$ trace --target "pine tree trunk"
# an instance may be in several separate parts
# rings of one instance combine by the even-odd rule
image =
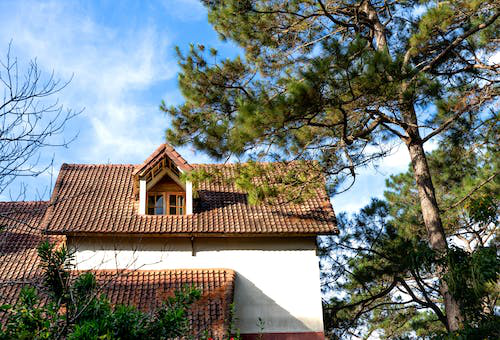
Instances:
[[[424,223],[427,231],[430,247],[434,250],[443,255],[447,254],[448,247],[445,234],[442,223],[429,168],[418,128],[418,122],[413,103],[409,102],[404,95],[409,84],[403,82],[401,91],[400,102],[405,122],[408,135],[407,144],[409,151],[419,196]],[[445,280],[442,278],[445,269],[441,267],[437,269],[437,274],[440,280],[440,292],[444,301],[448,331],[455,331],[460,329],[463,320],[458,301],[454,299]],[[365,0],[361,2],[360,10],[365,13],[367,17],[373,26],[373,33],[376,43],[376,49],[380,51],[388,51],[387,40],[385,34],[385,29],[381,23],[379,18],[377,12],[369,0]]]
[[[426,157],[418,131],[416,128],[410,136],[411,140],[408,144],[408,147],[419,196],[424,223],[426,227],[430,246],[434,250],[441,254],[446,254],[448,247],[444,230],[441,221],[440,214],[430,173]],[[449,331],[455,331],[459,329],[463,320],[461,314],[458,301],[456,301],[450,292],[447,283],[442,278],[444,268],[438,268],[438,277],[440,277],[440,292],[443,298]]]

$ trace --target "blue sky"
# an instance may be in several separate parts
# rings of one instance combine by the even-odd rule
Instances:
[[[173,105],[181,103],[183,99],[177,88],[177,74],[178,70],[174,49],[177,44],[184,50],[191,43],[213,46],[226,55],[236,55],[239,51],[232,45],[221,42],[207,20],[207,12],[197,0],[131,1],[14,1],[0,0],[0,56],[4,57],[10,40],[13,44],[12,53],[24,64],[36,57],[39,67],[46,73],[54,72],[62,79],[73,79],[69,86],[59,94],[59,99],[66,107],[84,111],[67,126],[65,137],[69,138],[78,132],[78,138],[66,149],[46,150],[45,158],[55,157],[54,177],[61,163],[140,163],[162,142],[169,120],[158,108],[162,99]],[[402,146],[375,168],[360,169],[355,186],[349,192],[333,197],[333,204],[336,211],[355,211],[369,202],[370,197],[381,196],[387,175],[407,170],[408,159],[406,147]],[[51,180],[48,173],[28,182],[28,199],[34,199],[36,191],[47,200]],[[178,150],[190,162],[211,162],[209,158],[189,147]],[[9,200],[9,192],[4,192],[0,199]]]

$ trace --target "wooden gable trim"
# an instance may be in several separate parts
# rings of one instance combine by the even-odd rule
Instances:
[[[146,181],[146,190],[148,191],[152,188],[166,176],[170,178],[175,182],[185,191],[186,191],[186,186],[185,182],[181,181],[179,177],[174,174],[170,168],[164,167],[163,169],[158,172],[154,176],[154,171],[150,172],[152,173],[152,177],[148,180],[147,176],[140,179],[145,179]]]

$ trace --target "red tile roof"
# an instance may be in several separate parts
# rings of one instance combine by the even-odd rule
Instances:
[[[134,172],[136,168],[132,165],[102,165],[64,164],[61,168],[43,225],[50,234],[96,234],[94,233],[169,235],[218,235],[222,234],[238,236],[245,235],[311,235],[332,233],[337,232],[334,213],[324,186],[316,191],[313,197],[300,204],[282,202],[274,205],[251,205],[247,203],[247,194],[236,187],[220,181],[208,181],[200,183],[198,190],[199,199],[192,215],[176,216],[164,215],[160,216],[138,215],[138,202],[133,191]],[[229,178],[234,175],[235,165],[197,165],[193,167],[218,168],[222,177]]]
[[[41,241],[48,238],[52,242],[63,242],[65,237],[59,236],[49,236],[43,235],[39,226],[47,207],[48,202],[0,202],[0,305],[5,304],[11,304],[15,302],[22,286],[27,285],[39,285],[41,282],[41,271],[39,267],[39,260],[37,254],[37,247]]]
[[[202,291],[201,298],[193,304],[189,311],[188,316],[194,335],[200,335],[205,331],[211,331],[213,337],[222,338],[226,333],[230,318],[230,306],[233,301],[235,271],[227,269],[183,269],[179,270],[167,270],[157,271],[135,270],[116,271],[100,270],[93,272],[104,294],[108,297],[113,304],[132,304],[146,312],[153,312],[167,297],[172,296],[174,291],[184,287],[193,285]]]

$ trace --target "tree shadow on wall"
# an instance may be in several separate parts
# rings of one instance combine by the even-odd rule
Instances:
[[[294,316],[266,294],[251,281],[239,273],[237,273],[236,278],[234,302],[235,302],[236,320],[235,325],[242,334],[249,333],[290,332],[313,332],[315,331]],[[262,326],[259,325],[259,317],[262,321]],[[289,296],[292,300],[295,297]]]

